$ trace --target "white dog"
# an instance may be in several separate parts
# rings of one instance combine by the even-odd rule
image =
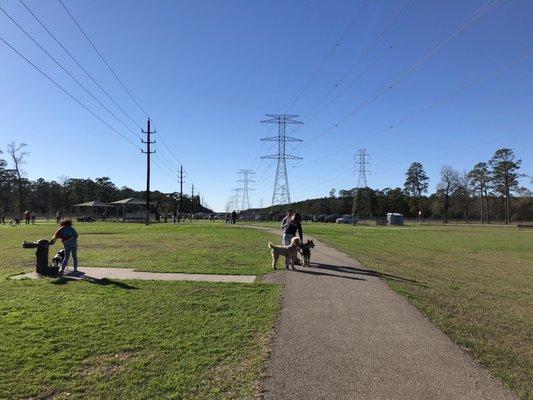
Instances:
[[[267,246],[271,249],[272,261],[272,266],[275,271],[277,262],[280,255],[283,255],[285,258],[285,268],[289,270],[289,264],[294,270],[294,262],[296,258],[298,249],[300,247],[301,243],[300,239],[297,237],[292,238],[289,246],[276,246],[269,242]]]

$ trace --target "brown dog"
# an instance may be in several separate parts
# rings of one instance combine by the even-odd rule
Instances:
[[[285,268],[289,270],[289,265],[294,269],[295,260],[297,255],[298,249],[301,244],[301,240],[297,237],[292,238],[289,246],[276,246],[269,242],[267,246],[271,249],[272,261],[272,266],[275,271],[277,262],[280,255],[283,255],[285,258]]]

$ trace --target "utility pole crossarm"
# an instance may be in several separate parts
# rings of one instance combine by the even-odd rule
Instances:
[[[303,158],[298,156],[288,155],[287,154],[282,158],[286,159],[297,160],[302,160]],[[261,159],[281,159],[279,154],[275,154],[275,155],[262,156]]]

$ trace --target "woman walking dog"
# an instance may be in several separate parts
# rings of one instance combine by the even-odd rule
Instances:
[[[297,232],[301,243],[303,243],[303,234],[301,222],[301,215],[297,212],[289,218],[288,222],[284,226],[283,243],[286,247],[291,245],[291,240],[296,236]],[[301,265],[300,261],[296,256],[295,263],[297,265]]]
[[[59,229],[55,233],[50,242],[50,245],[53,245],[58,237],[62,242],[64,247],[65,253],[61,268],[61,272],[64,272],[69,260],[71,253],[73,261],[74,272],[77,272],[78,265],[77,252],[77,241],[78,235],[76,231],[72,226],[71,220],[67,219],[62,221]]]

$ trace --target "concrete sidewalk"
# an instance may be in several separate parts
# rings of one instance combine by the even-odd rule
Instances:
[[[373,272],[363,268],[353,259],[339,251],[315,241],[317,245],[312,254],[312,268],[297,267],[296,271],[280,271],[265,277],[265,281],[278,282],[285,285],[278,327],[267,368],[267,376],[263,383],[263,398],[279,400],[302,399],[339,399],[390,400],[394,399],[461,400],[515,399],[513,395],[485,371],[413,306],[392,290]],[[404,280],[391,275],[391,279]],[[424,283],[409,281],[413,285]]]
[[[218,282],[226,282],[253,283],[257,276],[249,275],[225,275],[203,274],[169,273],[145,272],[139,271],[129,268],[101,268],[85,267],[80,269],[78,273],[74,273],[70,268],[63,276],[69,278],[83,280],[83,279],[92,280],[110,279],[125,280],[151,280],[174,281],[195,281]],[[32,278],[36,279],[42,277],[34,272],[28,273],[12,277],[14,279]]]

